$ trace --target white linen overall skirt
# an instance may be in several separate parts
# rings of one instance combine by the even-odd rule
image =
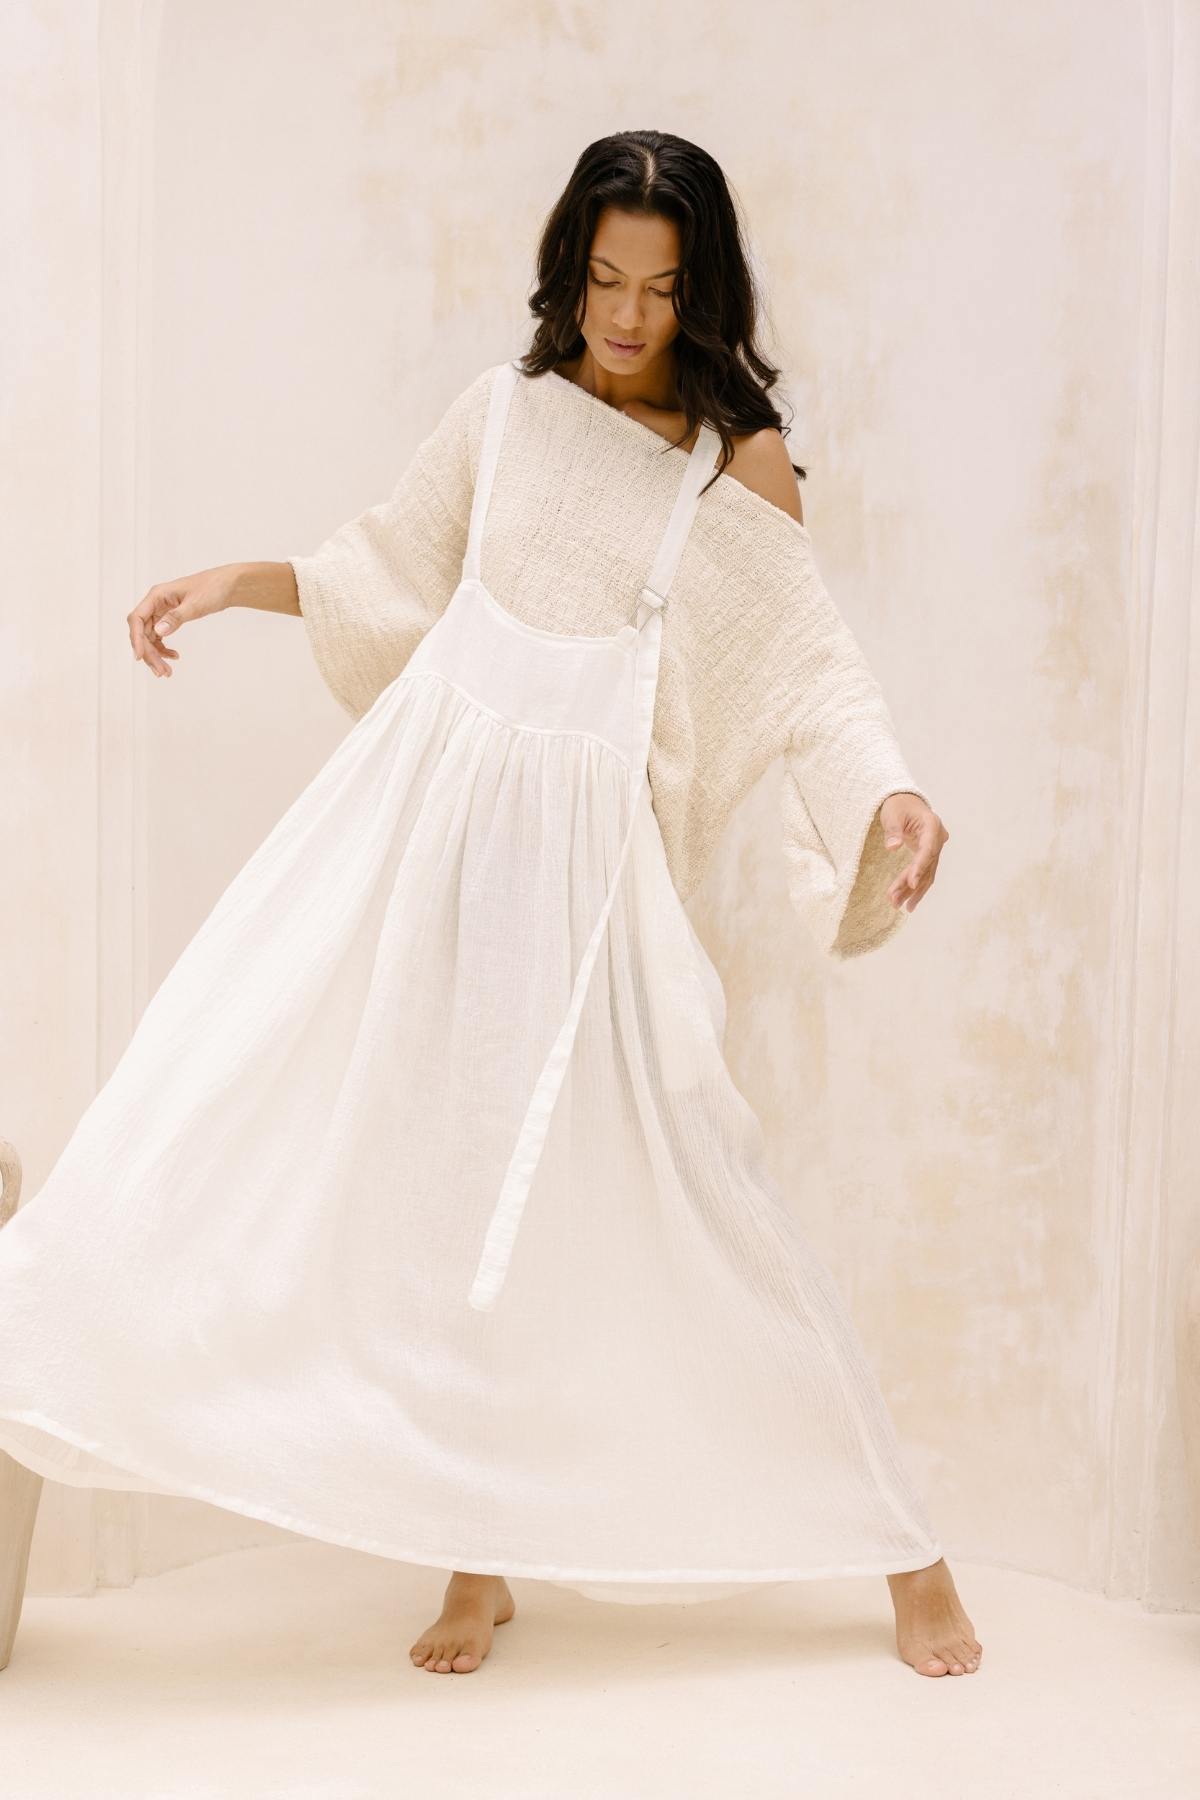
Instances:
[[[0,1232],[0,1449],[66,1484],[190,1495],[307,1535],[422,1565],[550,1579],[598,1600],[712,1598],[768,1581],[899,1571],[934,1563],[942,1553],[906,1473],[884,1400],[829,1271],[801,1233],[765,1164],[761,1128],[723,1061],[724,992],[672,885],[647,775],[664,604],[720,440],[702,426],[658,554],[629,623],[610,637],[534,629],[501,606],[480,579],[485,521],[517,366],[498,372],[487,417],[461,581],[443,615],[219,898],[146,1007],[131,1041],[38,1192]]]

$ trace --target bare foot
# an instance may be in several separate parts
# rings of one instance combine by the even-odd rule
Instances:
[[[414,1664],[435,1672],[469,1672],[477,1668],[492,1646],[493,1626],[510,1620],[515,1612],[515,1602],[505,1579],[500,1576],[454,1571],[446,1588],[441,1615],[411,1646],[410,1655]]]
[[[976,1672],[983,1649],[974,1635],[971,1622],[961,1604],[950,1570],[943,1558],[923,1569],[886,1575],[895,1608],[898,1653],[920,1673],[933,1676]]]

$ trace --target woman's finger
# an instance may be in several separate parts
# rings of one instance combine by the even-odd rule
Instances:
[[[908,903],[908,911],[912,911],[932,885],[936,875],[940,849],[932,849],[906,873],[912,893]]]
[[[951,836],[938,815],[923,805],[915,819],[911,813],[900,827],[890,827],[885,840],[889,848],[896,849],[915,834],[916,841],[913,857],[888,889],[888,897],[894,907],[904,906],[911,913],[928,891],[936,876],[941,852]]]
[[[127,617],[131,644],[135,658],[141,660],[145,659],[148,646],[147,640],[157,607],[160,589],[152,587]]]
[[[156,675],[169,675],[170,671],[165,660],[165,651],[158,638],[153,621],[148,621],[143,636],[143,659],[153,670]]]
[[[937,819],[932,815],[927,815],[919,823],[917,846],[909,863],[896,879],[888,893],[896,905],[907,904],[909,912],[931,884],[935,874],[940,847],[940,832],[937,828]]]
[[[157,621],[180,600],[181,591],[177,583],[170,583],[153,586],[127,617],[134,658],[143,661],[158,676],[169,676],[171,672],[167,664],[168,655],[177,660],[179,655],[173,648],[169,651],[162,643],[157,633]]]

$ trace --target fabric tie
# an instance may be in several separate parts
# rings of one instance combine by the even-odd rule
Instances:
[[[642,799],[651,795],[645,760],[632,774],[627,825],[617,865],[576,974],[569,1006],[533,1091],[488,1228],[469,1297],[470,1306],[481,1311],[491,1310],[502,1289],[527,1197],[542,1154],[555,1102],[560,1092],[596,959],[629,853]],[[661,632],[663,598],[647,587],[643,589],[638,622],[638,694],[644,698],[649,690],[651,707]],[[644,734],[648,736],[651,721],[644,720]],[[651,665],[648,683],[643,665]]]

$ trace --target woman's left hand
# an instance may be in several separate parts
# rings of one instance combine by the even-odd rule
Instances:
[[[898,793],[890,796],[882,803],[879,812],[886,848],[893,849],[907,842],[913,849],[914,857],[888,889],[888,896],[895,908],[907,902],[907,909],[911,914],[934,881],[941,852],[950,835],[939,817],[919,795]]]

